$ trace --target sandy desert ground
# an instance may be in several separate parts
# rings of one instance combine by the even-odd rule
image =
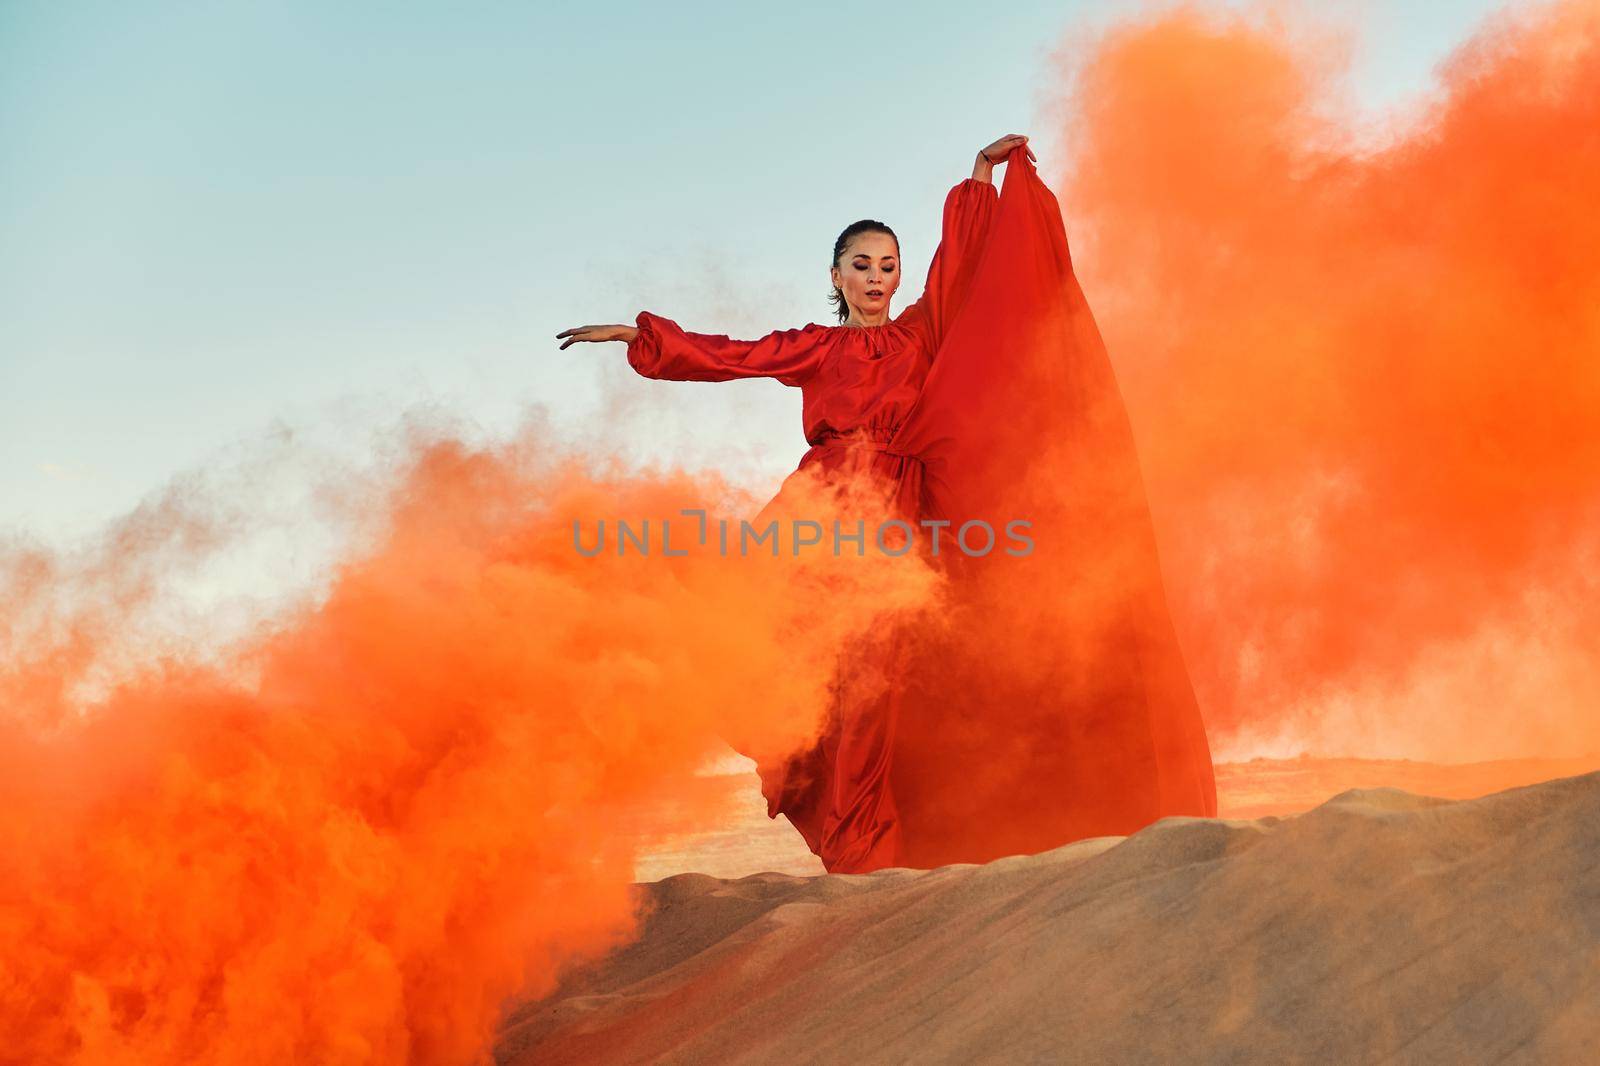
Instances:
[[[646,920],[639,940],[606,960],[570,974],[557,994],[510,1011],[496,1051],[499,1063],[808,1062],[1583,1063],[1600,1043],[1600,772],[1497,792],[1507,784],[1600,765],[1600,760],[1506,762],[1455,768],[1416,763],[1300,759],[1220,766],[1224,819],[1166,819],[1129,838],[1106,838],[983,865],[853,876],[680,873],[637,888]],[[783,834],[752,841],[738,826],[647,856],[642,870],[699,860],[705,867],[804,866]],[[751,805],[762,831],[788,833]]]

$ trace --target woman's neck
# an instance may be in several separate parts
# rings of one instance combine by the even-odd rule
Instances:
[[[859,328],[874,327],[884,325],[890,321],[888,309],[871,315],[864,315],[853,309],[843,326]]]

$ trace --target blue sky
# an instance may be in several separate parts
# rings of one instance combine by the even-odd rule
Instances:
[[[444,411],[484,438],[510,431],[530,405],[543,405],[562,428],[596,433],[624,454],[697,462],[718,456],[756,480],[781,477],[801,454],[798,394],[772,382],[669,386],[632,377],[616,344],[557,351],[551,335],[568,324],[628,320],[647,307],[701,331],[749,335],[826,318],[826,256],[837,230],[856,217],[881,217],[899,229],[912,279],[925,269],[945,189],[968,172],[976,149],[1006,131],[1032,132],[1046,177],[1061,150],[1043,116],[1059,85],[1048,58],[1069,30],[1136,14],[1145,5],[1075,2],[754,5],[746,3],[97,3],[8,0],[0,5],[0,529],[56,541],[84,536],[184,473],[231,461],[287,431],[354,462],[408,409]],[[1352,82],[1359,103],[1377,112],[1428,88],[1433,66],[1498,3],[1378,3],[1323,7],[1362,29]]]

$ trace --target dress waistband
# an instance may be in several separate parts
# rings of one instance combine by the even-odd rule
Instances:
[[[834,431],[823,431],[813,443],[814,447],[860,446],[886,450],[893,435],[893,431],[882,431],[862,429],[848,432]]]

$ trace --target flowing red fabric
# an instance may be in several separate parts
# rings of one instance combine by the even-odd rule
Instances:
[[[890,323],[870,328],[810,325],[749,341],[687,332],[662,316],[642,312],[627,357],[646,377],[711,381],[764,375],[801,388],[808,453],[757,522],[783,514],[799,481],[871,482],[897,514],[945,542],[936,560],[949,579],[938,624],[887,626],[844,657],[826,730],[814,747],[758,763],[771,816],[784,813],[831,872],[862,872],[895,865],[925,867],[1040,851],[1086,837],[1129,833],[1163,816],[1216,814],[1215,788],[1207,739],[1170,618],[1132,433],[1104,345],[1073,272],[1059,206],[1022,148],[1010,155],[1004,190],[969,178],[951,190],[924,295]]]

